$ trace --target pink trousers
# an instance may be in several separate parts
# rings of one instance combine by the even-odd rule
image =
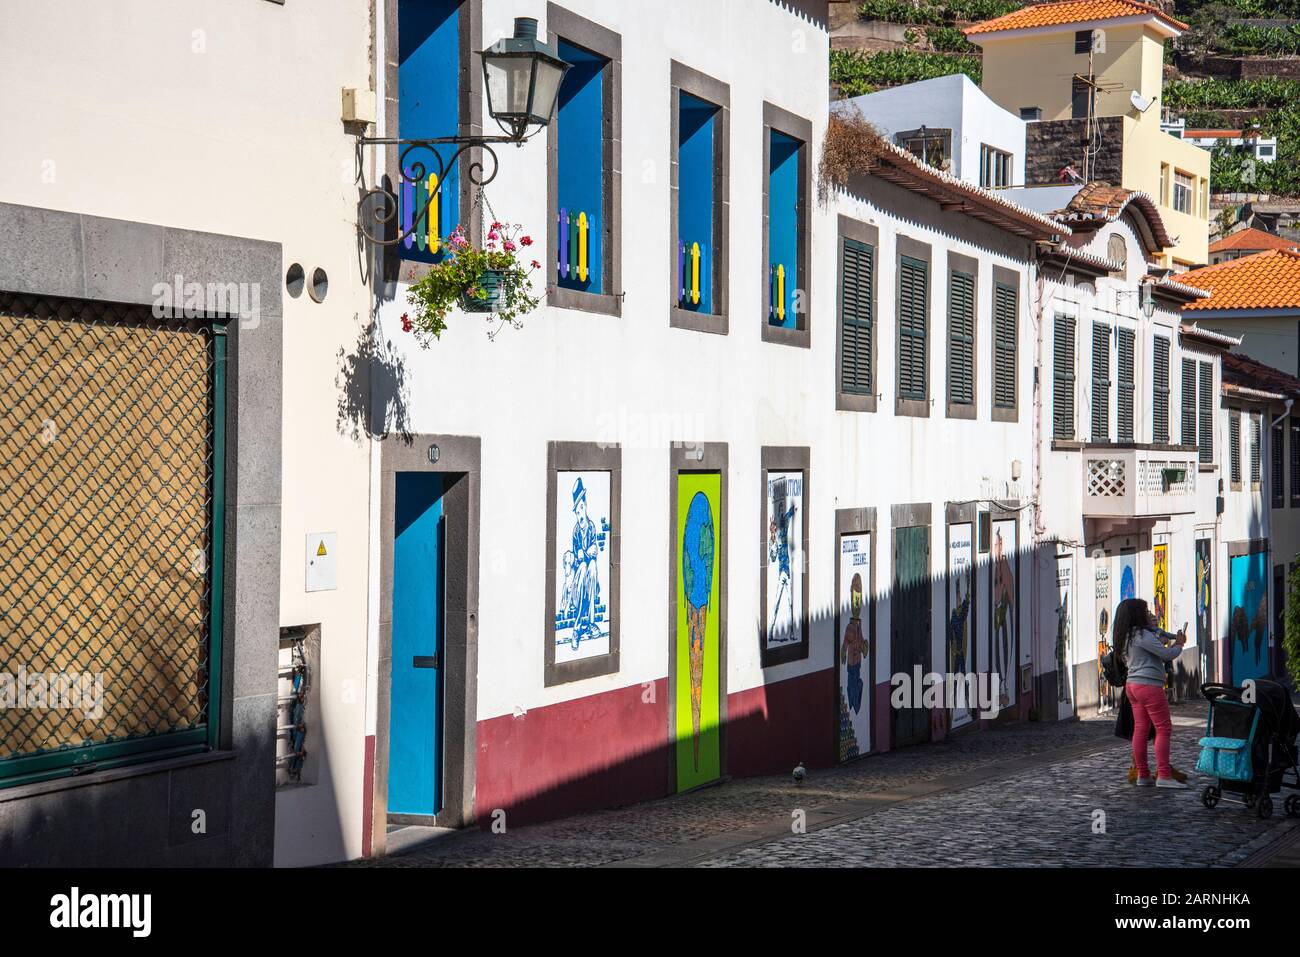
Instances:
[[[1150,777],[1147,744],[1151,726],[1155,727],[1155,750],[1158,778],[1172,778],[1170,759],[1170,742],[1172,727],[1170,709],[1165,691],[1161,686],[1128,683],[1125,691],[1132,708],[1134,721],[1132,744],[1133,759],[1140,778]]]

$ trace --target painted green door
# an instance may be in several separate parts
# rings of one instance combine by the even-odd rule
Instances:
[[[680,473],[677,480],[677,553],[674,557],[676,584],[674,595],[676,613],[674,707],[676,785],[679,792],[719,779],[721,772],[720,731],[720,566],[721,476],[717,473]]]
[[[894,552],[895,576],[891,606],[891,670],[893,674],[904,673],[914,680],[914,666],[920,666],[922,676],[929,671],[931,597],[929,577],[929,528],[922,526],[895,529]],[[923,707],[893,707],[891,701],[891,745],[895,747],[926,741],[929,736],[929,714]]]

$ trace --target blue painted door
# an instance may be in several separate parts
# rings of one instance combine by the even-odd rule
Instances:
[[[442,807],[442,669],[444,629],[444,580],[445,526],[442,503],[443,476],[427,473],[399,473],[396,477],[395,511],[388,789],[389,813],[433,816]]]

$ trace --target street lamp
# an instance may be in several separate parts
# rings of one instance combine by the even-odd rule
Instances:
[[[527,17],[520,17],[515,20],[515,37],[500,40],[481,54],[489,114],[513,140],[522,140],[529,126],[547,126],[553,116],[561,82],[570,67],[554,48],[538,39],[538,20]]]
[[[570,67],[554,48],[538,39],[538,21],[529,17],[515,19],[515,36],[500,40],[481,53],[489,113],[506,135],[488,136],[454,136],[422,139],[358,137],[356,155],[357,180],[363,192],[358,207],[358,228],[375,245],[394,246],[433,231],[428,219],[446,182],[447,174],[469,150],[480,150],[492,162],[488,168],[482,155],[473,159],[466,172],[470,184],[481,189],[496,178],[499,163],[493,145],[504,144],[521,145],[529,136],[529,127],[544,128],[553,118],[562,79]],[[369,187],[365,184],[365,149],[372,146],[397,148],[397,167],[392,176],[393,183]],[[453,147],[445,156],[442,147]]]

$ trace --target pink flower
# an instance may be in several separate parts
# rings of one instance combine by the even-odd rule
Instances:
[[[507,240],[503,246],[504,251],[511,253],[515,252],[517,248],[516,244],[514,242]]]
[[[494,228],[488,235],[488,240],[495,241],[499,239],[499,235],[498,231]]]
[[[541,264],[535,260],[531,264],[532,269],[537,269],[541,268]]]
[[[402,329],[404,333],[411,333],[413,330],[413,324],[409,317],[409,314],[404,313],[401,318]]]
[[[529,236],[523,236],[520,240],[521,245],[525,247],[530,247],[533,243],[533,239]]]

